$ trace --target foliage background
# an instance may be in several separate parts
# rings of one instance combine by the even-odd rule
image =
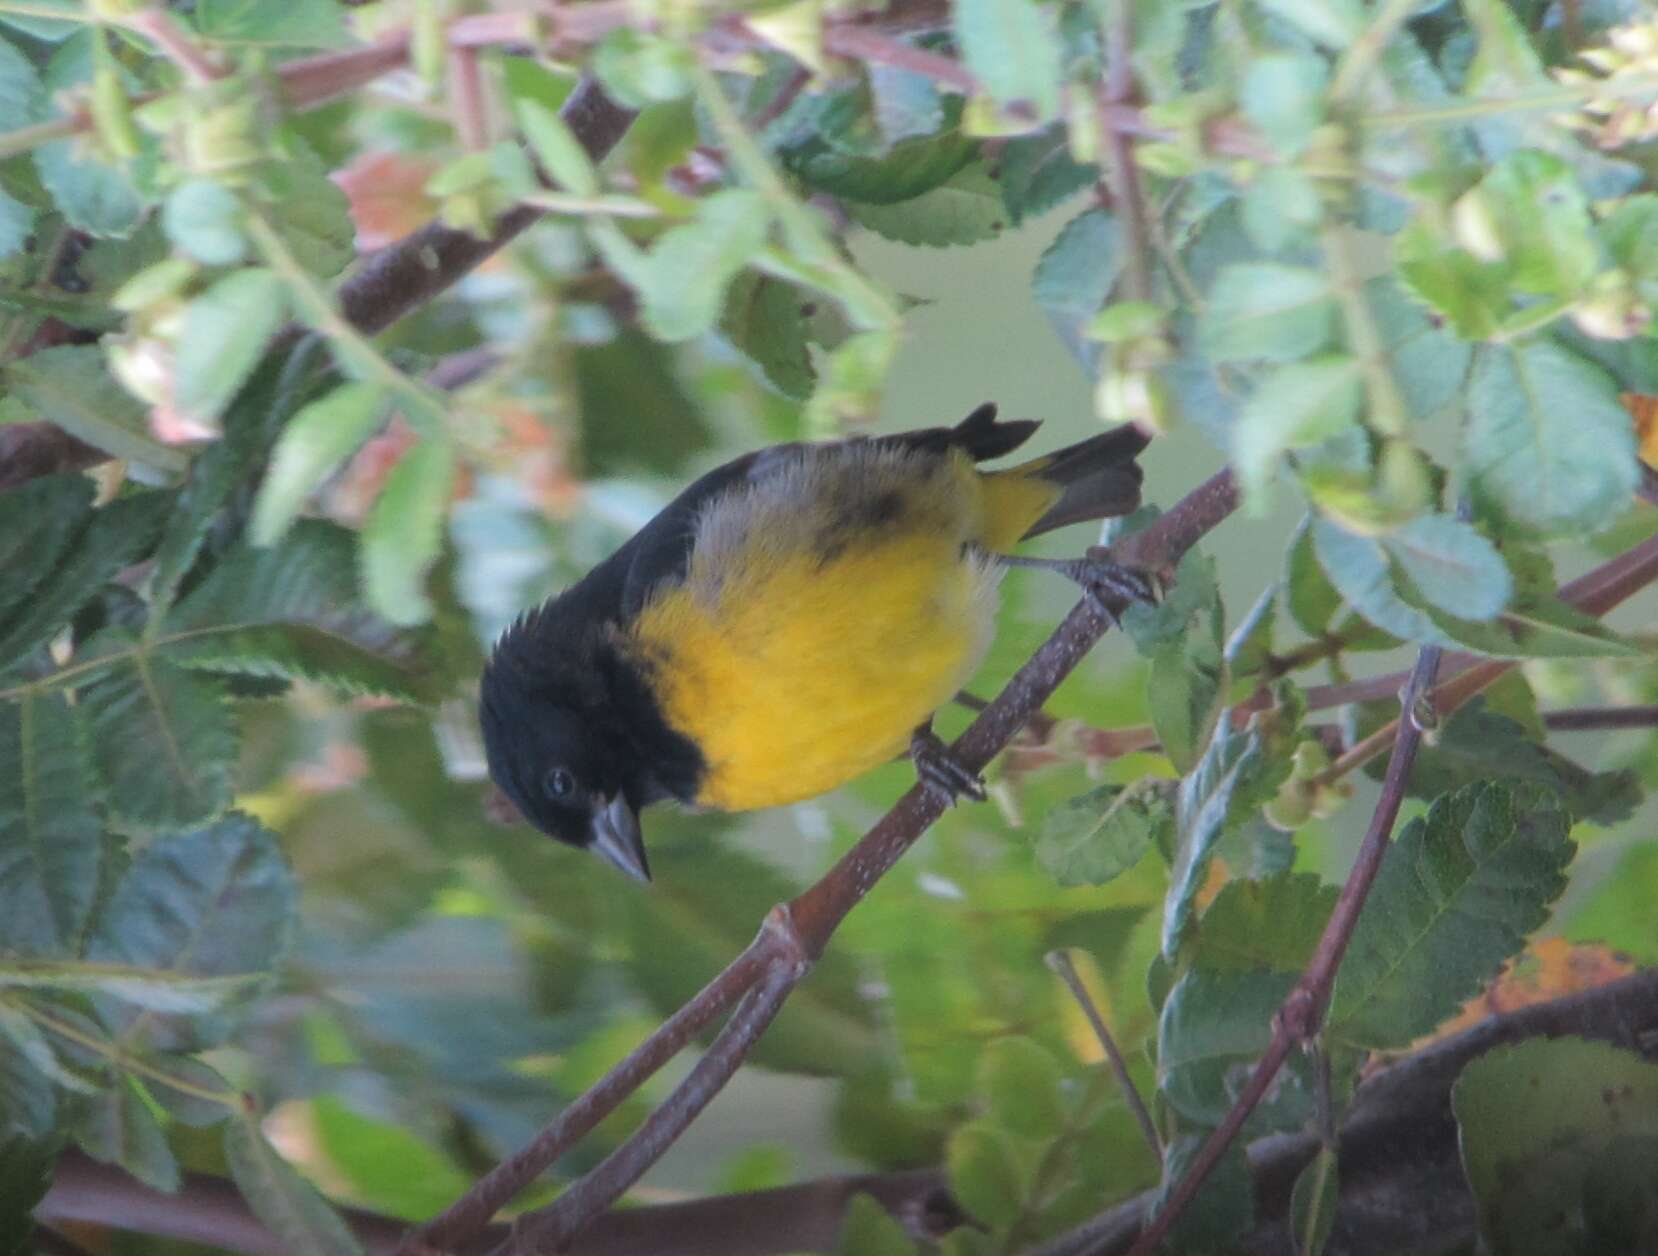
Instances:
[[[1544,739],[1539,709],[1650,704],[1650,600],[1597,628],[1544,595],[1561,578],[1649,536],[1652,510],[1634,502],[1636,429],[1616,394],[1658,392],[1648,308],[1658,276],[1646,114],[1658,41],[1638,4],[1140,4],[1131,25],[1146,128],[1137,161],[1158,233],[1202,296],[1128,266],[1120,173],[1085,119],[1123,8],[991,0],[934,11],[914,48],[953,55],[988,87],[967,103],[896,67],[822,62],[821,25],[857,20],[807,4],[753,13],[732,52],[719,14],[668,7],[595,39],[517,26],[476,53],[482,96],[441,48],[454,24],[528,9],[310,0],[276,6],[0,3],[0,211],[0,418],[57,425],[91,446],[98,470],[39,478],[0,496],[4,798],[0,810],[0,1092],[9,1219],[32,1208],[45,1168],[69,1141],[165,1190],[187,1169],[232,1174],[264,1216],[291,1204],[319,1251],[338,1238],[296,1171],[335,1199],[412,1219],[431,1215],[604,1071],[746,943],[767,908],[812,880],[912,778],[897,764],[822,801],[755,817],[649,816],[656,884],[643,893],[594,862],[488,819],[469,691],[483,649],[511,614],[580,574],[696,473],[761,442],[952,421],[982,399],[1048,419],[1039,441],[1057,445],[1124,416],[1168,427],[1148,456],[1148,500],[1166,503],[1230,460],[1248,508],[1181,569],[1177,594],[1094,651],[1049,709],[1097,728],[1155,725],[1170,754],[1111,757],[1061,722],[994,773],[996,805],[952,811],[851,918],[726,1095],[635,1194],[750,1190],[836,1169],[946,1165],[956,1197],[988,1227],[945,1240],[950,1252],[1017,1251],[1160,1179],[1081,1014],[1042,958],[1070,946],[1176,1148],[1215,1122],[1317,931],[1375,794],[1294,790],[1324,768],[1300,737],[1294,690],[1279,691],[1279,726],[1214,734],[1218,706],[1256,691],[1263,637],[1242,638],[1222,673],[1220,645],[1269,585],[1279,596],[1274,650],[1307,682],[1386,672],[1427,639],[1530,660],[1442,733],[1411,805],[1497,775],[1531,782],[1442,803],[1458,834],[1489,825],[1495,861],[1465,871],[1477,902],[1404,967],[1428,993],[1392,1018],[1337,1017],[1338,1099],[1366,1049],[1401,1049],[1451,1015],[1536,933],[1617,950],[1533,953],[1547,994],[1656,958],[1648,732]],[[445,296],[368,342],[332,312],[338,277],[433,215],[472,229],[540,189],[526,151],[565,189],[552,216]],[[263,93],[276,66],[410,28],[414,69],[303,112]],[[1217,772],[1253,753],[1213,847],[1192,848],[1192,805],[1168,798],[1133,828],[1098,785]],[[599,183],[552,117],[582,64],[641,114]],[[979,692],[991,693],[1046,635],[1073,591],[1017,572]],[[557,1169],[561,1181],[590,1167],[634,1126],[671,1077],[633,1099]],[[1247,1222],[1247,1199],[1217,1187],[1182,1242],[1195,1251]],[[1310,1081],[1300,1068],[1251,1133],[1307,1124]],[[447,394],[421,381],[484,343],[493,359]],[[1435,886],[1382,887],[1381,919],[1408,919]],[[1316,561],[1285,566],[1306,504],[1321,518]],[[1362,117],[1388,108],[1421,115],[1384,145]],[[1455,864],[1448,819],[1412,839]],[[1353,981],[1402,998],[1363,952]],[[1295,647],[1342,623],[1341,657]],[[1240,940],[1276,920],[1294,924],[1239,959]],[[718,98],[748,118],[753,148],[719,119]],[[1384,716],[1352,706],[1341,717],[1355,737]],[[1385,55],[1353,54],[1366,29],[1387,35]],[[322,334],[269,342],[291,318]],[[1567,45],[1612,50],[1584,69]],[[178,1250],[134,1236],[119,1251]]]

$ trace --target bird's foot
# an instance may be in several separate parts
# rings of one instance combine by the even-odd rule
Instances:
[[[911,738],[910,755],[920,781],[927,791],[939,797],[948,805],[954,805],[963,795],[975,801],[983,801],[988,796],[983,779],[960,761],[928,724],[916,729]]]
[[[1096,548],[1085,557],[1076,559],[1055,559],[1003,556],[1002,560],[1009,565],[1053,571],[1077,583],[1091,603],[1114,626],[1120,628],[1120,610],[1138,602],[1156,602],[1156,587],[1145,571],[1111,560],[1108,550]]]

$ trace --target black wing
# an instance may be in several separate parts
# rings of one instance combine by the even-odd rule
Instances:
[[[708,504],[729,490],[764,478],[804,451],[832,449],[834,445],[792,444],[775,445],[740,457],[717,468],[694,482],[581,583],[593,586],[585,591],[599,602],[614,605],[614,616],[625,620],[636,614],[659,583],[683,578],[688,568],[698,520]],[[977,462],[1003,456],[1027,441],[1040,424],[1033,420],[998,422],[994,403],[979,406],[957,426],[923,429],[882,437],[852,439],[942,455],[950,449],[963,449]]]

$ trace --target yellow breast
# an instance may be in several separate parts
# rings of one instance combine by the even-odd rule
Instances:
[[[913,463],[894,468],[871,456],[744,495],[702,520],[688,578],[649,601],[630,633],[668,722],[697,741],[709,767],[697,801],[732,811],[773,806],[816,796],[903,752],[913,729],[953,695],[980,663],[993,631],[997,570],[978,551],[986,530],[983,482],[965,459],[936,460],[919,476]]]

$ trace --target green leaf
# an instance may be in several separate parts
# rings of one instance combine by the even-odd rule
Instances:
[[[295,923],[296,882],[272,835],[248,816],[233,812],[208,827],[155,840],[138,853],[104,907],[87,951],[89,960],[150,968],[160,976],[151,992],[164,986],[168,977],[222,979],[251,984],[270,974],[284,955]],[[197,1045],[212,1045],[223,1030],[198,1023]],[[132,1002],[130,989],[120,997]]]
[[[1329,1147],[1320,1147],[1318,1154],[1303,1169],[1297,1177],[1291,1196],[1289,1220],[1296,1256],[1322,1256],[1333,1229],[1340,1191],[1336,1151]]]
[[[1335,984],[1326,1031],[1333,1041],[1363,1048],[1402,1047],[1434,1028],[1488,981],[1546,919],[1548,907],[1566,885],[1563,871],[1576,849],[1567,836],[1571,821],[1552,792],[1533,785],[1489,782],[1471,785],[1436,801],[1425,818],[1412,822],[1389,848]]]
[[[752,272],[745,272],[732,283],[719,329],[734,346],[760,368],[766,378],[781,394],[800,401],[811,395],[817,381],[808,346],[807,297],[792,285]]]
[[[1288,747],[1275,738],[1270,744],[1262,732],[1264,715],[1275,724],[1293,725],[1299,717],[1292,712],[1277,710],[1252,716],[1246,729],[1235,729],[1229,721],[1220,721],[1200,763],[1181,781],[1177,797],[1176,852],[1165,903],[1162,936],[1163,955],[1173,957],[1190,923],[1198,891],[1203,885],[1214,850],[1221,837],[1254,816],[1277,792],[1291,770]]]
[[[8,766],[0,785],[0,949],[15,955],[63,953],[76,947],[94,899],[103,855],[102,827],[94,809],[98,796],[73,714],[60,694],[25,694],[21,701],[0,707],[0,762]]]
[[[329,48],[342,46],[348,42],[343,12],[337,0],[288,0],[274,5],[261,0],[198,0],[194,10],[197,29],[205,37],[213,42],[307,48]]]
[[[1036,843],[1036,857],[1061,886],[1103,885],[1134,866],[1149,847],[1173,836],[1173,804],[1168,794],[1148,778],[1131,786],[1105,785],[1071,799],[1047,813]]]
[[[1556,793],[1576,821],[1608,825],[1626,819],[1644,796],[1637,775],[1629,769],[1592,772],[1541,742],[1517,721],[1490,708],[1482,695],[1447,719],[1431,745],[1423,746],[1409,780],[1409,796],[1431,798],[1480,781],[1505,780],[1533,782]],[[1378,766],[1370,773],[1379,779],[1382,770]]]
[[[869,84],[872,111],[881,135],[887,143],[895,145],[905,140],[932,135],[946,125],[947,113],[945,99],[935,83],[923,74],[884,65],[866,64],[865,69]]]
[[[104,994],[141,1008],[164,1012],[207,1012],[246,992],[250,980],[244,976],[201,978],[174,974],[129,965],[92,963],[74,960],[36,960],[0,959],[0,987],[41,988]]]
[[[995,164],[996,176],[1009,217],[1014,226],[1019,226],[1026,217],[1040,216],[1097,182],[1101,172],[1096,164],[1073,161],[1065,127],[1055,126],[1039,134],[1011,139],[1002,147]]]
[[[311,1113],[319,1143],[331,1167],[345,1175],[357,1197],[373,1201],[375,1207],[411,1221],[429,1218],[466,1192],[472,1181],[447,1157],[404,1124],[373,1119],[358,1112],[334,1094],[322,1094],[311,1100]]]
[[[395,624],[412,625],[431,617],[431,604],[424,591],[425,575],[440,551],[455,469],[455,452],[446,438],[427,436],[408,449],[390,473],[369,514],[362,538],[361,552],[364,587],[371,608]]]
[[[1424,515],[1381,537],[1382,546],[1410,579],[1415,592],[1433,606],[1466,620],[1491,621],[1509,604],[1514,582],[1497,548],[1469,524],[1447,515]]]
[[[1299,972],[1309,959],[1336,903],[1337,888],[1322,884],[1316,874],[1283,872],[1258,880],[1239,878],[1226,883],[1200,919],[1192,964],[1213,972],[1262,971]]]
[[[1261,7],[1326,47],[1339,51],[1355,41],[1365,28],[1366,16],[1358,0],[1260,0]]]
[[[55,1141],[43,1138],[36,1140],[12,1126],[0,1128],[0,1256],[30,1256],[39,1250],[34,1243],[34,1211],[52,1184],[59,1148]],[[7,1063],[0,1059],[0,1112],[12,1112],[5,1078]]]
[[[1244,114],[1284,159],[1294,159],[1304,150],[1314,131],[1324,122],[1328,66],[1323,58],[1307,53],[1287,52],[1262,55],[1249,61],[1239,92],[1239,102]]]
[[[1322,212],[1322,203],[1316,182],[1301,170],[1290,166],[1268,166],[1257,174],[1246,190],[1240,210],[1240,221],[1251,241],[1264,252],[1277,253],[1293,243],[1302,243],[1317,226]]]
[[[1466,90],[1473,94],[1506,95],[1550,80],[1518,14],[1504,0],[1463,0],[1462,9],[1478,43],[1467,73]]]
[[[342,466],[381,424],[389,400],[378,384],[360,381],[345,383],[302,408],[283,428],[255,503],[250,526],[251,537],[256,545],[270,545],[279,539],[295,519],[308,497]]]
[[[33,151],[33,161],[40,180],[70,225],[99,236],[126,236],[139,225],[145,204],[124,170],[88,153],[83,141],[73,138],[46,143]],[[84,28],[61,43],[47,62],[44,78],[45,91],[54,102],[53,115],[62,115],[64,106],[60,95],[87,83],[93,74],[93,51],[102,31]]]
[[[0,668],[17,662],[48,640],[125,568],[149,551],[171,497],[163,492],[144,492],[121,498],[74,521],[84,525],[54,556],[44,551],[28,555],[23,582],[32,582],[27,598],[15,604],[11,617],[0,612]],[[62,503],[72,494],[50,487],[43,491],[25,488],[4,494],[8,501],[0,509],[0,520],[13,513],[14,508],[27,509],[31,503]],[[39,535],[32,524],[24,524],[15,535],[23,539]],[[55,484],[78,477],[49,477]]]
[[[912,245],[944,247],[977,243],[996,238],[1005,228],[1008,215],[1000,190],[981,163],[964,167],[943,184],[919,196],[896,204],[876,205],[847,201],[846,208],[856,223],[889,239]]]
[[[1303,632],[1316,639],[1326,632],[1336,611],[1341,608],[1343,597],[1330,582],[1318,560],[1313,539],[1314,517],[1308,516],[1299,525],[1286,553],[1285,586],[1285,604],[1292,618]]]
[[[1022,112],[1038,122],[1054,117],[1060,106],[1063,52],[1051,10],[1033,0],[961,0],[953,9],[956,42],[964,62],[994,99],[1005,111]]]
[[[1474,198],[1493,238],[1487,243],[1503,262],[1509,283],[1520,292],[1547,296],[1577,296],[1600,269],[1600,255],[1586,199],[1571,167],[1563,159],[1535,150],[1522,150],[1500,160],[1468,196]]]
[[[989,1121],[972,1120],[961,1126],[951,1135],[946,1152],[946,1162],[952,1193],[971,1216],[980,1222],[993,1227],[1009,1225],[1022,1211],[1023,1188],[1019,1166],[1004,1134]]]
[[[1264,376],[1243,407],[1232,429],[1232,456],[1248,509],[1259,517],[1270,509],[1268,486],[1283,453],[1332,438],[1350,427],[1357,418],[1363,383],[1356,360],[1345,354],[1328,354],[1312,360],[1278,367]]]
[[[78,690],[79,708],[88,730],[110,812],[133,826],[156,829],[178,827],[207,820],[229,805],[237,746],[229,709],[219,686],[152,655],[122,629],[107,629],[88,644],[88,654],[125,651]],[[145,755],[134,754],[134,747],[147,747]]]
[[[1176,592],[1160,606],[1163,636],[1148,651],[1139,614],[1129,616],[1129,626],[1151,663],[1147,681],[1147,705],[1163,751],[1182,774],[1190,770],[1201,756],[1224,706],[1227,672],[1223,656],[1223,612],[1213,559],[1193,548],[1182,560],[1176,573]],[[1169,616],[1179,616],[1171,634]]]
[[[1533,339],[1516,345],[1487,347],[1476,362],[1469,397],[1469,421],[1464,434],[1464,456],[1479,492],[1500,506],[1510,518],[1544,533],[1569,534],[1597,531],[1619,517],[1629,502],[1637,476],[1632,416],[1618,401],[1616,385],[1602,370],[1574,352],[1548,339]]]
[[[1159,1093],[1180,1116],[1202,1126],[1218,1125],[1232,1106],[1250,1068],[1271,1041],[1273,1017],[1299,978],[1295,971],[1244,969],[1222,973],[1195,967],[1180,977],[1164,1002],[1159,1021],[1157,1056]],[[1302,1061],[1285,1068],[1273,1093],[1252,1115],[1250,1133],[1296,1128],[1312,1116],[1314,1108]]]
[[[694,57],[688,48],[676,40],[625,26],[605,36],[594,50],[592,68],[616,101],[628,108],[641,109],[651,104],[679,99],[691,92]]]
[[[1490,1050],[1467,1065],[1451,1091],[1463,1164],[1478,1204],[1481,1235],[1495,1256],[1576,1256],[1581,1253],[1649,1250],[1656,1238],[1651,1202],[1658,1187],[1658,1067],[1637,1054],[1611,1044],[1569,1037],[1531,1040]],[[1623,1229],[1633,1220],[1637,1234]]]
[[[247,253],[248,243],[242,227],[244,212],[240,198],[225,185],[205,179],[192,179],[181,184],[170,193],[162,208],[162,224],[168,238],[176,248],[205,265],[228,266],[240,262]]]
[[[1001,1128],[1025,1138],[1051,1140],[1061,1132],[1067,1120],[1067,1107],[1062,1091],[1062,1073],[1052,1053],[1028,1037],[1014,1036],[996,1039],[986,1048],[979,1062],[978,1089],[985,1102],[988,1118]]]
[[[46,89],[31,61],[11,43],[0,37],[0,116],[6,119],[9,127],[19,127],[44,120],[49,110]]]
[[[1332,585],[1367,621],[1401,639],[1444,645],[1454,644],[1436,625],[1431,616],[1401,595],[1395,584],[1394,568],[1382,543],[1374,538],[1356,535],[1320,517],[1313,522],[1311,534],[1319,562]]]
[[[715,437],[699,401],[684,385],[673,350],[634,328],[625,328],[604,343],[577,347],[573,356],[581,419],[581,446],[588,469],[596,475],[636,474],[642,468],[668,477],[684,473],[692,459],[712,446]],[[635,417],[627,426],[615,423],[611,417],[621,412]]]
[[[297,1256],[362,1256],[362,1250],[341,1218],[311,1185],[302,1179],[269,1143],[251,1118],[227,1122],[224,1135],[224,1152],[231,1176],[255,1215],[271,1230],[285,1251]]]
[[[869,156],[845,152],[816,137],[782,154],[789,170],[813,188],[868,205],[888,205],[908,201],[940,187],[971,163],[979,151],[979,143],[962,135],[947,112],[945,129],[898,142],[883,156]]]
[[[850,1200],[842,1223],[835,1250],[837,1256],[915,1256],[917,1249],[902,1227],[872,1195],[858,1193]]]
[[[37,632],[20,634],[15,626],[20,616],[26,622],[34,618],[26,611],[31,595],[49,581],[78,534],[83,532],[90,517],[94,489],[89,480],[79,475],[66,474],[40,477],[23,483],[0,496],[0,637],[7,645],[0,653],[0,668],[6,668],[55,630],[56,623]]]
[[[1224,1251],[1252,1229],[1255,1220],[1254,1183],[1241,1141],[1235,1139],[1210,1173],[1191,1204],[1173,1226],[1165,1242],[1170,1252],[1195,1253]],[[1187,1172],[1201,1148],[1208,1130],[1180,1134],[1169,1142],[1165,1158],[1164,1176],[1151,1212],[1160,1209]]]
[[[1434,612],[1432,607],[1424,607],[1436,625],[1459,644],[1493,657],[1514,658],[1553,657],[1633,657],[1642,654],[1641,648],[1558,598],[1552,565],[1544,551],[1510,544],[1505,553],[1517,587],[1508,607],[1489,623],[1477,623]]]
[[[170,614],[152,640],[152,648],[173,664],[247,675],[313,680],[347,692],[421,701],[429,696],[421,641],[367,610],[357,592],[353,538],[349,531],[318,519],[298,523],[278,546],[260,549],[244,546],[233,548]]]
[[[1115,217],[1104,209],[1090,209],[1066,224],[1039,260],[1033,276],[1033,295],[1071,352],[1091,366],[1098,356],[1098,346],[1084,337],[1084,330],[1104,305],[1123,263],[1120,233]]]
[[[9,1042],[13,1050],[4,1054],[13,1055],[40,1076],[67,1090],[82,1094],[95,1092],[96,1087],[64,1064],[35,1019],[22,1008],[6,1000],[0,999],[0,1042]]]
[[[95,1160],[117,1166],[157,1191],[172,1193],[178,1190],[181,1179],[180,1167],[157,1120],[131,1080],[121,1076],[113,1085],[79,1104],[73,1133],[81,1148]]]
[[[557,112],[534,99],[526,97],[513,102],[520,125],[536,156],[549,176],[573,195],[586,198],[596,197],[602,188],[592,158]]]
[[[327,278],[337,274],[356,258],[355,229],[345,192],[329,178],[326,166],[296,137],[285,137],[285,160],[263,163],[258,169],[258,179],[265,194],[264,203],[284,241],[300,265],[315,278]]]
[[[33,208],[19,201],[0,188],[0,261],[5,260],[20,250],[28,240],[33,230],[35,215]]]
[[[1205,352],[1216,362],[1252,360],[1288,361],[1303,357],[1326,345],[1331,332],[1334,307],[1329,280],[1315,270],[1272,263],[1249,262],[1225,266],[1214,284],[1198,323],[1198,336]]]
[[[2,1224],[10,1218],[4,1207],[11,1184],[3,1174],[14,1166],[9,1158],[16,1153],[15,1139],[46,1140],[57,1134],[58,1098],[52,1082],[29,1063],[19,1050],[0,1051],[0,1237],[11,1232]],[[4,1033],[4,1025],[0,1025],[0,1034]]]
[[[5,367],[3,377],[10,390],[50,421],[114,457],[138,461],[170,474],[180,472],[190,464],[186,452],[160,443],[150,435],[147,408],[118,384],[109,370],[102,352],[94,345],[62,345],[40,350]]]
[[[175,359],[175,405],[184,414],[202,424],[213,424],[248,378],[270,341],[289,316],[285,282],[270,269],[258,267],[240,270],[220,280],[188,304]]]

